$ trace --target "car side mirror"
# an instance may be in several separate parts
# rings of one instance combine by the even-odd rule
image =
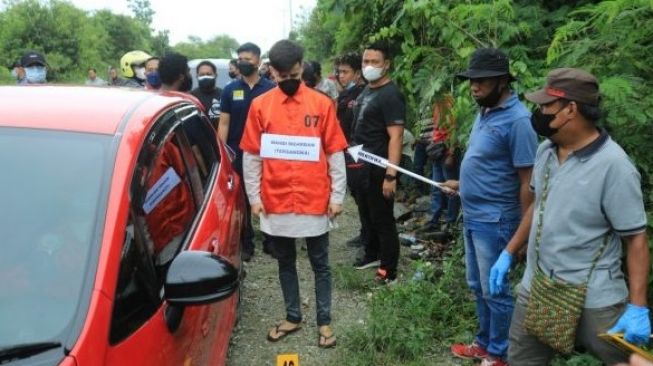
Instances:
[[[212,303],[225,299],[234,293],[239,288],[239,277],[238,270],[227,260],[207,252],[199,251],[182,251],[172,262],[167,273],[164,285],[164,297],[169,305],[179,307]]]

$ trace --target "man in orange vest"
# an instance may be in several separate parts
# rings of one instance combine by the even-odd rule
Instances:
[[[243,151],[244,179],[252,213],[260,216],[261,231],[272,236],[279,267],[279,276],[286,309],[286,319],[268,332],[267,340],[275,342],[300,329],[302,319],[296,263],[295,238],[306,238],[308,255],[315,277],[317,324],[319,328],[319,347],[334,347],[336,341],[334,333],[330,326],[331,290],[331,275],[328,258],[328,232],[333,223],[332,219],[341,212],[346,190],[346,171],[343,151],[348,145],[336,118],[334,103],[330,98],[308,87],[301,81],[303,54],[302,48],[292,41],[283,40],[276,43],[269,52],[271,70],[278,83],[277,87],[253,100],[249,112],[240,146]]]

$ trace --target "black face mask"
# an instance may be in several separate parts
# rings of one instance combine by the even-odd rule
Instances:
[[[229,71],[231,72],[228,72],[229,77],[232,79],[236,78],[237,74],[235,72]]]
[[[251,63],[244,61],[238,61],[237,66],[241,74],[242,75],[248,77],[252,75],[256,72],[256,70],[255,66]]]
[[[279,88],[287,95],[289,96],[293,96],[297,91],[300,85],[301,81],[300,79],[294,79],[290,78],[292,79],[287,79],[282,81],[278,83]]]
[[[564,125],[564,124],[558,128],[554,128],[550,127],[551,122],[555,119],[557,115],[565,106],[563,106],[556,112],[552,114],[542,114],[540,107],[534,111],[531,116],[531,124],[535,132],[539,135],[544,137],[549,138],[557,133]]]
[[[207,93],[213,91],[215,88],[216,77],[210,77],[204,76],[199,78],[198,79],[198,83],[200,90]]]
[[[186,75],[184,79],[184,82],[180,85],[179,90],[179,91],[183,92],[187,92],[191,90],[192,86],[192,81],[190,75]]]
[[[501,97],[504,88],[500,88],[500,82],[497,82],[489,94],[483,98],[479,99],[476,99],[477,104],[482,107],[490,108],[495,107],[498,103]]]

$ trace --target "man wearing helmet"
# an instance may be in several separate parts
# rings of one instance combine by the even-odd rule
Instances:
[[[120,67],[121,73],[125,80],[121,86],[124,86],[138,88],[144,88],[146,79],[145,68],[145,63],[153,57],[145,52],[136,50],[125,53],[120,60]]]

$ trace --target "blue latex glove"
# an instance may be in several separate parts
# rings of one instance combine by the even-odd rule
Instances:
[[[649,317],[649,311],[648,307],[639,306],[632,304],[628,304],[624,313],[618,320],[615,326],[608,331],[608,333],[624,333],[624,339],[633,344],[647,344],[651,333],[651,323]]]
[[[495,263],[492,267],[490,271],[489,283],[490,293],[493,296],[499,295],[507,290],[504,285],[504,282],[508,272],[509,272],[512,262],[512,255],[505,250],[503,250]]]

